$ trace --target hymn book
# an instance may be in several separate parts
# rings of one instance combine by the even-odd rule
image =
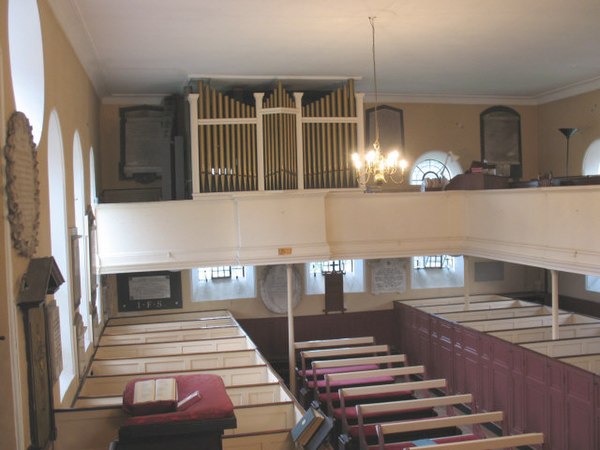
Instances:
[[[134,404],[158,401],[177,401],[177,386],[175,378],[164,378],[160,379],[155,379],[140,381],[136,381],[134,388],[134,397],[133,402]]]
[[[291,431],[292,439],[300,446],[305,446],[311,439],[322,423],[326,419],[321,410],[310,407],[301,419]]]

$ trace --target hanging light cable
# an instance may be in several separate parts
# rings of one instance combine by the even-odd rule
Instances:
[[[404,179],[404,172],[407,166],[406,160],[400,159],[400,153],[396,150],[392,150],[385,156],[381,153],[380,144],[380,135],[378,103],[378,89],[376,59],[375,32],[375,21],[376,17],[369,17],[372,33],[372,52],[373,74],[375,104],[374,109],[375,133],[375,139],[370,150],[362,157],[357,152],[353,153],[352,158],[358,177],[359,183],[363,189],[372,178],[376,184],[380,185],[390,180],[395,183],[402,183]]]

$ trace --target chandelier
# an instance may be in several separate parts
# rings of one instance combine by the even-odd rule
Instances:
[[[378,116],[378,94],[376,64],[375,51],[375,17],[369,17],[372,33],[372,50],[373,72],[375,103],[374,110],[375,132],[375,139],[370,150],[365,155],[364,151],[360,154],[356,152],[352,154],[352,160],[357,173],[360,187],[364,188],[368,182],[372,180],[376,185],[381,185],[390,180],[394,183],[398,184],[404,182],[404,172],[408,165],[405,159],[401,159],[399,150],[393,150],[385,155],[381,152],[380,145],[380,132]]]

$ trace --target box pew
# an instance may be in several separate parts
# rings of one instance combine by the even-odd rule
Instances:
[[[231,318],[233,317],[229,311],[225,310],[213,310],[209,311],[178,312],[143,315],[136,314],[136,315],[111,318],[107,321],[107,327],[125,325],[168,322],[188,320],[195,321],[201,319],[226,318]]]
[[[108,336],[117,335],[136,334],[149,332],[168,331],[180,330],[201,329],[228,326],[237,326],[237,322],[232,318],[213,318],[205,319],[187,320],[172,322],[150,323],[143,323],[127,325],[111,326],[107,326],[104,331],[103,335]]]
[[[531,328],[490,332],[489,334],[516,344],[548,340],[552,340],[552,327],[538,327]],[[559,327],[559,338],[563,339],[583,337],[600,337],[600,320],[589,324],[571,325],[563,325]]]
[[[453,395],[388,402],[356,405],[357,424],[349,426],[348,430],[348,434],[352,439],[356,439],[360,448],[368,448],[371,441],[376,441],[376,425],[385,422],[398,421],[397,417],[401,417],[407,414],[414,414],[420,412],[425,412],[432,416],[436,416],[435,409],[446,408],[448,416],[455,414],[452,406],[473,403],[473,398],[471,394],[461,394],[457,395]]]
[[[484,332],[537,327],[548,326],[552,325],[552,315],[545,315],[539,316],[505,319],[493,319],[482,321],[463,322],[462,325]],[[576,324],[580,324],[596,322],[596,319],[571,313],[559,314],[559,325]]]
[[[589,354],[587,355],[572,356],[566,357],[558,358],[559,360],[564,362],[575,366],[593,373],[600,376],[600,354]]]
[[[223,450],[291,450],[296,449],[291,438],[289,429],[284,431],[268,432],[247,434],[242,436],[224,436],[222,442]]]
[[[532,307],[523,307],[499,309],[493,309],[477,311],[458,312],[439,314],[442,317],[448,320],[460,323],[471,321],[493,320],[523,317],[533,317],[538,316],[551,315],[552,311],[550,307],[536,305]]]
[[[246,350],[178,355],[171,356],[151,357],[105,360],[94,360],[90,366],[89,376],[99,376],[133,374],[146,374],[173,371],[187,371],[231,367],[235,367],[265,364],[267,363],[255,348]]]
[[[429,306],[441,306],[461,304],[466,304],[465,296],[460,297],[452,297],[423,299],[407,300],[399,300],[400,303],[418,308]],[[512,300],[514,299],[504,296],[492,294],[490,295],[469,296],[469,303],[492,302],[506,300]]]
[[[600,353],[600,337],[588,337],[586,338],[580,338],[564,339],[527,343],[521,344],[521,346],[554,358]]]
[[[364,371],[346,372],[330,374],[325,374],[325,385],[324,389],[319,389],[318,396],[318,400],[326,406],[328,414],[337,406],[340,400],[339,390],[343,388],[374,385],[391,384],[396,382],[400,379],[407,380],[412,375],[417,375],[424,376],[425,372],[425,367],[421,365],[416,366],[408,366],[392,368],[368,370]]]
[[[105,450],[109,448],[109,443],[117,437],[119,429],[127,417],[120,406],[94,408],[62,409],[56,411],[56,419],[58,430],[58,438],[55,444],[55,450]],[[268,443],[273,441],[273,434],[289,434],[289,430],[295,425],[302,412],[289,397],[282,397],[280,401],[272,403],[262,403],[262,398],[258,398],[261,403],[236,406],[234,410],[237,422],[237,428],[226,431],[223,441],[224,448],[229,445],[233,448],[250,448],[245,438],[247,434],[250,442],[261,443],[263,439],[260,435],[265,434],[264,440]],[[278,435],[275,441],[279,441],[281,446],[273,447],[289,450],[293,449],[293,443]],[[231,444],[224,444],[227,439],[232,439]],[[263,446],[265,450],[271,448]]]
[[[206,339],[213,339],[222,337],[241,336],[246,335],[238,325],[227,325],[227,326],[186,330],[151,332],[117,335],[103,335],[99,341],[99,346],[136,344],[165,342],[184,341]]]
[[[235,386],[230,386],[226,387],[226,391],[235,407],[241,406],[264,404],[284,402],[292,400],[287,390],[283,388],[281,384],[273,381],[274,382],[253,385]],[[74,404],[74,408],[120,407],[122,404],[122,395],[117,396],[101,397],[78,398]]]
[[[467,435],[464,437],[475,437],[482,436],[481,429],[481,425],[487,423],[497,423],[503,421],[503,413],[500,411],[492,412],[463,415],[440,417],[410,421],[405,421],[382,423],[376,425],[376,431],[378,442],[377,446],[370,446],[368,450],[389,450],[400,447],[400,443],[405,441],[398,439],[402,436],[418,434],[420,432],[439,430],[443,434],[443,429],[451,427],[462,427],[469,426],[472,430],[471,436]]]
[[[359,387],[343,388],[338,391],[340,402],[338,408],[333,407],[330,414],[338,421],[342,433],[347,434],[350,426],[355,425],[357,420],[356,409],[356,404],[379,403],[410,399],[415,397],[417,390],[421,397],[428,397],[431,389],[447,389],[447,382],[445,379],[430,379],[432,380],[399,382],[390,384]]]
[[[454,312],[479,311],[482,310],[499,309],[541,306],[537,303],[520,300],[504,300],[500,301],[480,302],[465,304],[427,306],[422,306],[417,309],[433,314],[442,314]]]
[[[216,339],[210,339],[179,342],[156,343],[127,345],[119,345],[98,347],[94,357],[96,360],[109,359],[162,356],[166,356],[191,353],[202,353],[251,349],[255,349],[255,344],[245,336],[235,336]]]
[[[262,384],[266,382],[279,381],[276,375],[272,373],[267,365],[257,365],[255,366],[202,370],[186,372],[177,371],[163,372],[158,375],[162,376],[181,375],[185,374],[200,373],[213,374],[221,376],[226,386]],[[87,377],[82,386],[80,392],[79,397],[98,397],[117,396],[122,394],[126,385],[129,380],[143,376],[139,374],[133,375],[99,376]]]

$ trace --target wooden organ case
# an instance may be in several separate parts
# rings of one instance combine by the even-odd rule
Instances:
[[[364,125],[363,112],[363,93],[354,93],[354,83],[351,79],[342,86],[313,100],[303,100],[303,93],[288,93],[280,81],[271,93],[254,93],[254,106],[233,98],[199,81],[196,92],[188,95],[190,110],[190,132],[193,194],[216,192],[335,188],[357,188],[356,174],[350,156],[362,146]]]

